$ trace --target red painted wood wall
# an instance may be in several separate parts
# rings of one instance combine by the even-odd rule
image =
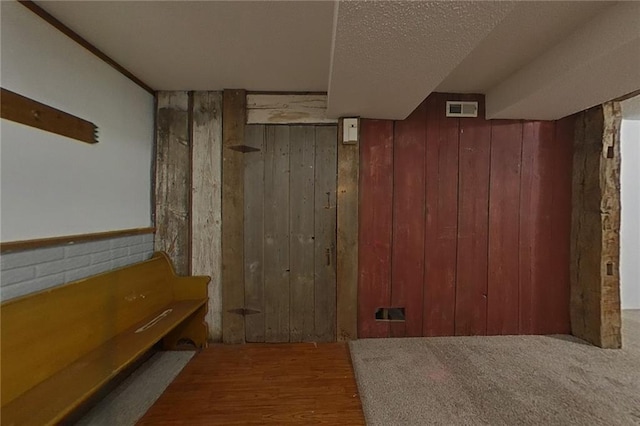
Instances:
[[[485,120],[481,118],[447,118],[444,113],[446,100],[478,100],[480,106],[479,117],[485,117],[483,96],[432,94],[404,121],[362,120],[360,150],[359,282],[358,331],[360,338],[379,337],[569,333],[569,265],[573,123],[571,117],[558,121]],[[405,322],[376,321],[375,311],[383,307],[405,307]]]

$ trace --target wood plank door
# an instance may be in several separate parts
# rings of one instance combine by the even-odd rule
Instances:
[[[336,318],[336,190],[337,168],[337,126],[247,125],[245,135],[244,228],[245,333],[247,342],[279,342],[334,341]]]

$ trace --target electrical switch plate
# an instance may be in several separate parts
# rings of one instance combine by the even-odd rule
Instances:
[[[358,130],[359,118],[343,118],[343,144],[357,144],[358,140]]]

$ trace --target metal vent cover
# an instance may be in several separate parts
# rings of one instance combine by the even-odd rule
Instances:
[[[478,117],[478,102],[462,101],[446,101],[446,117]]]

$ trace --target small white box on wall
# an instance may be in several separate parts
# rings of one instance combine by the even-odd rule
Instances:
[[[359,118],[343,118],[343,144],[357,144],[358,140],[359,132]]]

